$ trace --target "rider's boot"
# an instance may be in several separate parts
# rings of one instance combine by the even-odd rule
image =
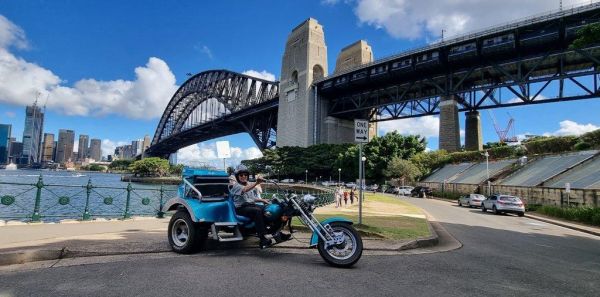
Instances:
[[[289,240],[291,238],[291,234],[286,234],[282,232],[276,232],[278,233],[273,236],[274,240],[275,238],[276,243],[280,243]]]
[[[273,243],[272,243],[271,239],[268,239],[264,237],[263,236],[260,240],[259,245],[260,249],[264,249],[269,247],[272,246]]]

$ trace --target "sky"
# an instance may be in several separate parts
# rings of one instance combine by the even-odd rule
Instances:
[[[559,8],[559,0],[423,0],[417,1],[389,0],[239,1],[137,1],[1,0],[0,5],[0,124],[13,124],[13,136],[20,141],[23,133],[25,106],[35,101],[46,106],[45,132],[57,134],[59,129],[75,129],[76,140],[80,134],[102,139],[103,155],[112,154],[115,147],[154,133],[162,112],[176,90],[189,77],[185,74],[215,69],[226,69],[272,80],[279,79],[285,42],[292,29],[309,17],[315,18],[324,28],[329,60],[329,73],[333,72],[336,57],[342,48],[360,39],[366,40],[372,48],[376,59],[425,45],[439,39],[443,29],[446,37],[466,33]],[[586,100],[497,109],[480,112],[484,142],[497,141],[491,114],[496,118],[499,126],[505,126],[511,116],[515,121],[515,135],[576,135],[600,128],[600,119],[592,110],[600,110],[600,99]],[[233,165],[244,159],[260,157],[260,152],[247,134],[238,134],[197,144],[180,150],[177,157],[180,162],[192,165],[200,163],[223,164],[216,157],[216,141],[229,140],[233,157],[227,161]],[[382,135],[395,130],[403,134],[418,134],[427,137],[429,149],[438,149],[439,120],[437,115],[380,123],[378,133]],[[591,2],[588,0],[562,0],[564,7]],[[461,115],[461,136],[464,128],[464,115]]]

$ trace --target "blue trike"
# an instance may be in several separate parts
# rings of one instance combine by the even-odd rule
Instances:
[[[175,211],[168,226],[168,241],[174,252],[187,254],[195,252],[203,248],[207,239],[223,242],[240,241],[255,234],[254,224],[249,218],[235,214],[233,199],[229,193],[229,184],[228,175],[223,171],[219,171],[185,168],[183,174],[183,181],[178,190],[178,197],[170,199],[164,206],[163,211]],[[291,218],[296,217],[313,232],[310,241],[310,247],[316,247],[324,260],[332,266],[341,267],[350,267],[361,258],[363,246],[361,237],[352,226],[353,222],[344,218],[334,217],[320,222],[313,216],[315,197],[310,195],[299,196],[293,193],[288,192],[283,195],[273,195],[270,204],[264,206],[265,222],[267,232],[272,235],[277,234],[287,225],[291,228]]]

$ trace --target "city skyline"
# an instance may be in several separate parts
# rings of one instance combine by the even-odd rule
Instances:
[[[376,59],[430,43],[439,39],[443,28],[446,37],[478,30],[558,8],[558,4],[551,1],[519,1],[520,8],[517,12],[508,5],[491,1],[477,5],[448,1],[422,1],[412,6],[402,2],[392,1],[375,7],[371,1],[329,1],[309,1],[298,4],[272,2],[265,6],[285,13],[276,17],[248,19],[247,15],[264,16],[264,6],[245,3],[236,6],[234,10],[226,3],[201,4],[186,2],[176,5],[151,3],[141,10],[134,4],[107,1],[89,4],[55,2],[51,4],[44,2],[0,3],[0,28],[6,37],[0,40],[0,52],[11,67],[0,69],[10,87],[0,82],[0,123],[13,124],[13,134],[20,140],[25,116],[22,107],[34,103],[36,92],[43,92],[40,98],[47,99],[46,132],[55,133],[60,129],[67,128],[100,139],[103,156],[146,135],[152,137],[162,111],[176,89],[189,77],[185,74],[224,68],[272,80],[278,80],[285,38],[294,27],[308,17],[313,17],[323,24],[329,60],[329,73],[333,72],[335,59],[341,49],[361,39],[367,40]],[[600,120],[589,111],[600,108],[600,101],[590,100],[508,108],[481,113],[484,143],[497,140],[492,118],[493,113],[501,127],[505,125],[511,115],[515,120],[516,134],[555,135],[580,134],[600,127]],[[232,162],[262,155],[248,135],[238,134],[205,142],[180,150],[178,159],[183,162],[211,161],[217,164],[215,141],[229,140],[235,153]],[[438,149],[439,116],[428,116],[419,118],[378,123],[378,135],[397,130],[403,134],[420,134],[428,139],[428,149]],[[222,36],[235,36],[241,47],[222,42]],[[63,33],[50,38],[45,34],[48,28]],[[228,10],[229,19],[225,22],[216,12]],[[478,17],[483,11],[496,11],[486,19]],[[590,1],[565,1],[565,7]],[[266,27],[270,34],[260,34]],[[127,13],[127,9],[139,12],[134,14]],[[461,114],[461,126],[465,117]]]

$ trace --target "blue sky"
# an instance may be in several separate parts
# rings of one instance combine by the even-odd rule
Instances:
[[[278,79],[285,42],[290,30],[310,16],[317,19],[324,27],[331,74],[340,49],[360,39],[365,39],[372,47],[376,59],[422,45],[439,38],[442,28],[447,36],[463,33],[558,8],[558,1],[540,0],[471,1],[463,0],[422,0],[417,2],[396,0],[258,1],[57,1],[0,1],[0,123],[12,123],[14,136],[21,138],[24,119],[24,106],[33,102],[36,92],[43,93],[39,101],[44,102],[50,93],[44,132],[56,133],[64,127],[102,140],[105,155],[116,145],[153,134],[163,109],[176,88],[186,80],[186,74],[213,69],[227,69],[239,72],[255,71]],[[600,119],[591,111],[600,109],[600,100],[595,99],[565,103],[545,104],[515,108],[496,109],[492,111],[502,126],[508,121],[507,111],[516,120],[515,134],[576,134],[600,127]],[[388,122],[381,125],[380,133],[395,130],[426,135],[431,149],[437,149],[437,117]],[[233,162],[259,154],[247,134],[225,137],[235,149]],[[214,162],[214,140],[186,150],[181,156],[184,160]],[[497,140],[488,111],[481,114],[485,142]],[[565,6],[591,1],[564,0]],[[517,4],[520,11],[513,11]]]

